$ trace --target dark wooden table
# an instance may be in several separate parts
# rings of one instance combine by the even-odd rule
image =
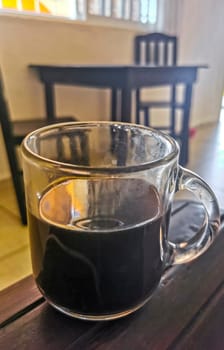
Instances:
[[[0,349],[30,349],[35,350],[44,349],[78,349],[83,350],[88,349],[145,350],[166,349],[215,350],[224,348],[224,333],[223,329],[224,317],[224,229],[222,229],[214,245],[201,257],[189,264],[171,268],[166,271],[159,287],[150,300],[143,308],[130,316],[119,320],[106,322],[88,322],[72,319],[56,311],[46,303],[36,288],[32,277],[28,277],[14,285],[2,291],[0,295]],[[198,221],[201,209],[195,203],[177,202],[174,206],[171,223],[171,228],[174,240],[180,231],[189,231],[189,227],[193,225],[199,225]],[[188,219],[191,213],[191,220]]]
[[[64,66],[60,65],[40,65],[32,64],[28,66],[37,72],[39,78],[44,85],[45,93],[46,116],[50,120],[56,116],[55,105],[55,93],[54,88],[56,84],[69,85],[78,85],[87,87],[104,88],[109,88],[112,92],[111,115],[111,120],[120,120],[126,122],[131,122],[131,92],[138,88],[158,86],[183,83],[185,88],[184,91],[184,118],[188,126],[189,115],[191,103],[192,87],[197,78],[197,73],[199,68],[205,68],[205,66],[169,66],[163,67],[131,65],[85,65],[68,65]],[[117,96],[116,92],[120,90],[121,94],[121,108],[120,112],[117,102]]]

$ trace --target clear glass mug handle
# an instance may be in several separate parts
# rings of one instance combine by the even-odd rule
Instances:
[[[189,242],[182,242],[177,244],[170,241],[168,243],[170,250],[170,258],[169,265],[186,263],[194,259],[203,253],[210,246],[217,234],[219,229],[220,221],[220,216],[218,204],[215,196],[213,192],[210,187],[206,184],[204,180],[194,173],[190,171],[179,166],[177,178],[176,183],[176,191],[187,190],[193,192],[203,205],[205,209],[205,223]]]

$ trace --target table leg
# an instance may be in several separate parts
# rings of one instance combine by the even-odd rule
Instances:
[[[55,110],[55,103],[54,92],[54,88],[53,84],[47,83],[44,84],[45,92],[45,96],[46,112],[47,120],[50,122],[54,121],[56,119]]]
[[[175,130],[176,122],[176,85],[172,85],[171,92],[171,136],[174,137],[175,137],[175,132],[176,128]]]
[[[185,166],[188,161],[189,155],[189,128],[190,112],[191,106],[192,88],[192,84],[187,84],[185,88],[184,108],[183,113],[183,127],[181,132],[182,134],[182,142],[180,156],[180,164]]]
[[[128,87],[126,87],[122,89],[121,96],[121,121],[124,122],[131,122],[131,89]]]

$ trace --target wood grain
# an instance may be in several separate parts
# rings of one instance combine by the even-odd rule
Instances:
[[[12,286],[7,288],[0,292],[0,301],[1,299],[0,308],[0,327],[1,329],[1,324],[14,315],[20,312],[31,304],[37,302],[41,297],[40,293],[36,286],[32,276],[29,276],[17,283]]]
[[[51,350],[60,349],[65,349],[71,342],[87,332],[93,327],[98,327],[98,324],[80,321],[68,317],[56,311],[45,302],[44,304],[40,305],[20,318],[15,322],[13,322],[1,331],[0,342],[0,349],[5,349],[16,350],[21,349],[26,350],[53,349]]]
[[[223,330],[224,318],[224,282],[217,290],[215,294],[209,299],[186,328],[182,334],[178,338],[171,346],[170,349],[177,350],[183,350],[188,349],[195,350],[199,349],[210,350],[208,349],[217,350],[222,350],[224,347],[224,334]]]

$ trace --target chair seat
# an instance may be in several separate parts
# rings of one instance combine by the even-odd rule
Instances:
[[[13,136],[15,144],[20,144],[25,136],[29,133],[39,128],[52,124],[56,123],[65,122],[77,121],[77,119],[71,116],[72,117],[67,116],[69,117],[58,117],[56,121],[55,120],[51,122],[48,121],[43,119],[44,120],[39,119],[27,120],[23,120],[15,121],[11,123],[12,127]]]
[[[184,104],[182,103],[177,103],[177,102],[173,104],[171,101],[140,101],[139,106],[140,109],[151,108],[155,107],[156,108],[160,108],[158,107],[164,108],[168,108],[172,106],[176,108],[180,108],[180,109],[184,108]]]

